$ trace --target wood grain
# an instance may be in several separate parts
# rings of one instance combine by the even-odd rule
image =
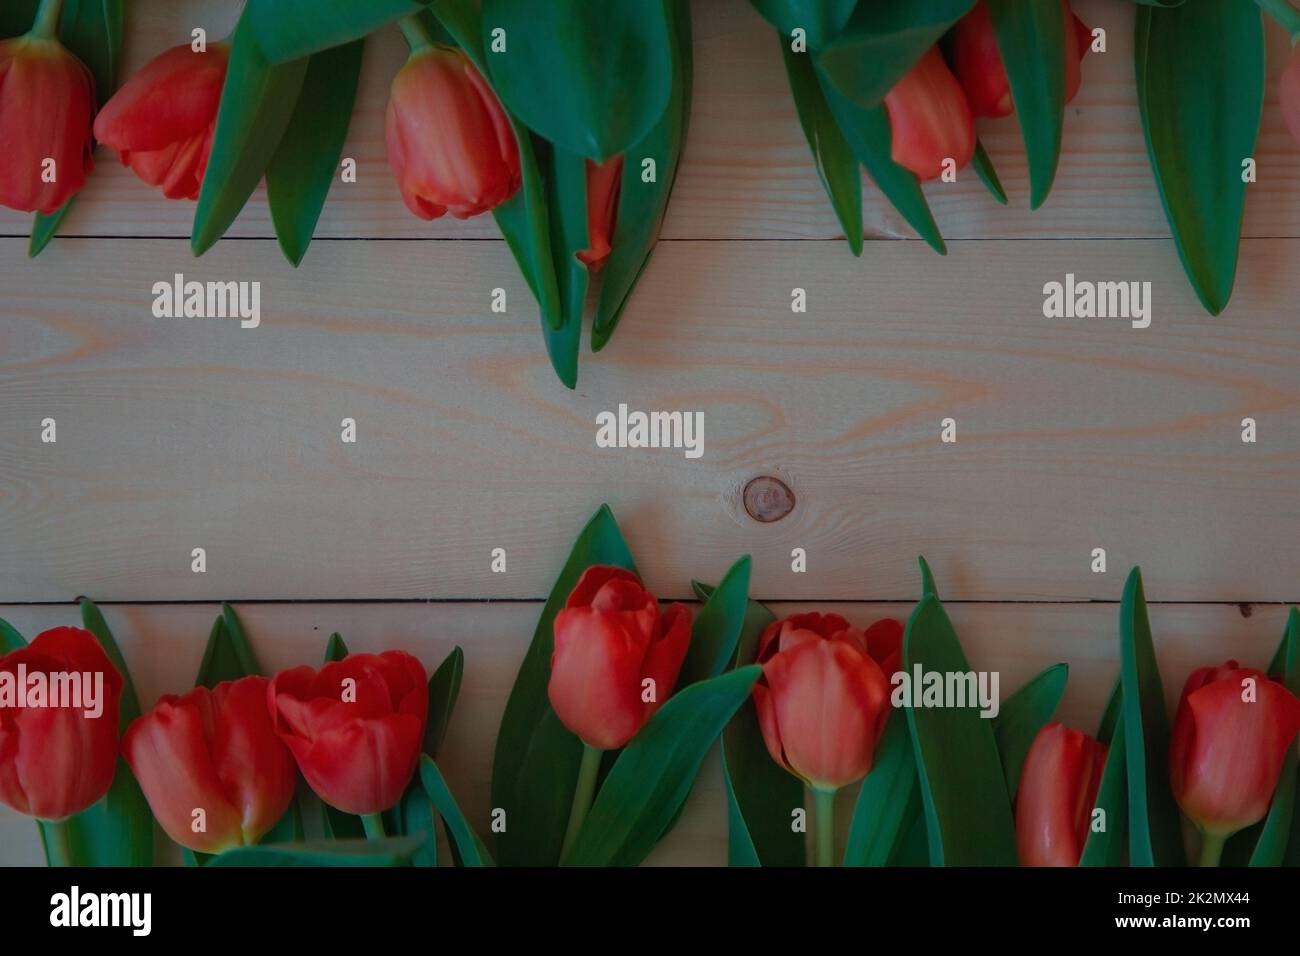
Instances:
[[[830,239],[840,234],[800,132],[773,31],[744,0],[700,0],[694,4],[696,82],[692,123],[683,166],[662,234],[669,239]],[[1016,120],[981,121],[979,131],[1013,200],[1009,209],[996,204],[968,169],[956,183],[927,186],[938,223],[949,238],[1160,237],[1169,235],[1146,158],[1133,81],[1132,52],[1133,4],[1122,0],[1078,0],[1074,7],[1088,24],[1107,28],[1108,52],[1087,58],[1082,92],[1068,108],[1061,168],[1053,194],[1042,211],[1029,212],[1027,173]],[[358,161],[358,182],[334,187],[321,219],[317,237],[496,238],[490,216],[465,222],[417,220],[403,207],[387,165],[383,142],[383,115],[389,84],[406,55],[396,28],[389,28],[371,38],[346,154]],[[63,226],[64,235],[188,236],[194,211],[190,202],[167,202],[101,150],[96,175]],[[1289,48],[1282,31],[1270,26],[1269,83],[1258,152],[1259,182],[1250,188],[1244,234],[1263,237],[1300,236],[1300,181],[1294,175],[1299,147],[1287,136],[1277,103],[1276,84]],[[226,34],[237,14],[235,6],[206,0],[172,0],[168,3],[129,5],[125,76],[162,50],[188,40],[191,28],[203,25],[214,39]],[[864,191],[864,231],[872,238],[912,237],[912,233],[870,185]],[[273,234],[263,192],[259,191],[230,232],[231,237],[265,237]],[[28,235],[31,217],[0,209],[0,235]],[[849,257],[844,247],[825,254]]]
[[[247,604],[237,609],[267,672],[306,662],[318,663],[329,632],[340,630],[354,653],[399,648],[417,655],[431,669],[457,644],[464,648],[466,661],[463,687],[440,763],[462,806],[481,833],[489,833],[491,754],[506,698],[540,612],[540,604]],[[1062,660],[1070,665],[1070,681],[1057,718],[1093,733],[1117,673],[1117,606],[1104,604],[1040,605],[952,604],[949,611],[974,669],[997,671],[1003,699],[1044,667]],[[1285,608],[1261,605],[1247,618],[1236,607],[1220,605],[1152,605],[1151,620],[1167,701],[1172,710],[1185,677],[1193,668],[1233,657],[1256,666],[1266,665],[1284,627]],[[178,692],[191,685],[217,605],[122,605],[103,608],[147,708],[162,694]],[[726,859],[726,799],[715,752],[709,756],[682,819],[647,861],[656,865],[723,865]],[[43,857],[32,822],[0,806],[0,865],[39,865]],[[0,606],[0,615],[29,637],[45,628],[78,622],[73,606]],[[906,618],[910,604],[841,605],[835,608],[860,627],[885,616]],[[850,788],[841,793],[840,827],[847,827],[854,793]],[[781,604],[772,607],[781,616],[816,606]]]

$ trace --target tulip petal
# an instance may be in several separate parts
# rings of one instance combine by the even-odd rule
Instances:
[[[553,709],[567,728],[590,746],[602,749],[616,749],[628,741],[641,726],[643,714],[640,682],[643,653],[639,638],[627,632],[616,616],[604,614],[589,608],[566,608],[557,615],[554,624],[554,649],[548,695]]]
[[[643,721],[649,718],[673,692],[692,637],[690,609],[684,604],[674,603],[664,613],[662,619],[662,635],[650,643],[642,664],[642,677],[651,679],[655,682],[656,700],[645,703]]]

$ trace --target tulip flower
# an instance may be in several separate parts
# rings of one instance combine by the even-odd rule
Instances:
[[[175,842],[194,851],[215,854],[235,847],[255,845],[283,816],[293,800],[296,774],[293,758],[276,734],[267,707],[268,678],[253,676],[218,684],[215,688],[197,687],[181,696],[165,695],[151,711],[134,721],[123,738],[122,752],[160,825]]]
[[[0,802],[19,812],[48,821],[59,821],[86,810],[108,792],[113,780],[118,755],[119,705],[124,681],[90,631],[62,626],[39,634],[30,644],[0,658]]]
[[[1015,807],[1017,850],[1023,866],[1077,866],[1086,842],[1107,753],[1107,747],[1081,731],[1051,722],[1040,730],[1033,741],[1022,766]]]
[[[1263,819],[1279,779],[1282,763],[1300,728],[1300,701],[1284,686],[1258,670],[1239,667],[1233,660],[1217,668],[1203,667],[1192,673],[1182,691],[1170,744],[1170,778],[1173,794],[1183,812],[1203,834],[1202,862],[1216,863],[1226,837]]]
[[[212,146],[217,114],[229,59],[228,45],[214,42],[205,52],[196,52],[188,45],[175,46],[152,59],[111,97],[94,121],[95,139],[117,152],[123,165],[129,166],[144,183],[161,188],[167,199],[197,199]]]
[[[845,619],[835,614],[799,614],[771,623],[760,637],[756,661],[764,668],[753,692],[761,733],[771,757],[785,769],[814,789],[818,865],[830,865],[833,854],[832,806],[835,791],[866,776],[872,765],[877,744],[890,714],[890,678],[899,666],[902,628],[898,621],[880,620],[865,633],[851,627]]]
[[[602,163],[596,163],[590,160],[586,161],[588,239],[588,248],[577,253],[577,258],[586,264],[592,274],[600,273],[610,253],[613,234],[616,222],[624,160],[621,155]]]
[[[33,30],[22,37],[0,41],[0,144],[0,205],[27,212],[54,213],[78,192],[93,168],[91,126],[95,100],[93,76],[84,64],[58,42],[55,33],[61,3],[47,1],[41,4]]]
[[[972,113],[977,117],[1002,117],[1012,114],[1014,107],[1009,84],[986,3],[982,0],[954,27],[952,52],[954,72],[968,99]],[[1092,41],[1091,29],[1071,11],[1067,0],[1062,0],[1063,19],[1067,26],[1067,55],[1065,59],[1065,103],[1071,102],[1081,84],[1081,61],[1088,52]]]
[[[324,802],[340,810],[366,817],[368,829],[376,824],[374,816],[398,803],[414,774],[420,756],[427,717],[428,695],[425,670],[418,660],[405,652],[390,651],[379,654],[354,654],[326,665],[318,672],[305,665],[276,674],[267,689],[267,703],[277,733],[291,751],[306,781]]]
[[[1295,142],[1300,145],[1300,47],[1296,47],[1292,50],[1279,82],[1279,94],[1282,116],[1289,132]]]
[[[931,48],[891,90],[884,99],[892,133],[891,156],[895,162],[911,171],[922,181],[938,178],[942,173],[945,159],[952,159],[957,170],[968,164],[974,152],[975,136],[972,115],[964,93],[937,48]]]
[[[661,614],[657,600],[631,571],[611,566],[591,566],[583,574],[553,622],[554,645],[548,693],[550,704],[564,726],[584,742],[584,754],[563,848],[567,851],[592,801],[602,751],[624,746],[673,691],[691,636],[690,610],[683,604],[673,604]]]
[[[448,213],[461,220],[493,209],[509,199],[522,184],[517,142],[505,113],[492,89],[462,51],[432,42],[416,20],[402,21],[413,52],[393,81],[385,118],[385,138],[389,162],[406,206],[420,218],[430,220]]]

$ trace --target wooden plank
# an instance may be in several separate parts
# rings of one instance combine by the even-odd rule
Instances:
[[[320,659],[327,634],[339,629],[354,652],[406,649],[432,668],[457,644],[465,648],[466,666],[461,696],[440,764],[478,831],[488,833],[492,752],[501,712],[541,607],[533,602],[504,605],[390,603],[386,604],[249,604],[238,609],[264,667],[270,671]],[[948,607],[974,668],[997,671],[1003,699],[1045,666],[1064,660],[1072,667],[1070,681],[1057,718],[1093,733],[1117,672],[1117,606],[1112,604],[1032,605],[953,604]],[[1168,705],[1172,708],[1187,674],[1197,666],[1219,663],[1230,656],[1259,667],[1265,665],[1284,627],[1285,607],[1259,605],[1248,618],[1235,607],[1222,605],[1152,605],[1151,616]],[[192,683],[211,622],[219,609],[214,605],[118,606],[103,609],[122,647],[145,707],[163,694],[182,691]],[[648,861],[655,865],[725,864],[725,797],[716,753],[710,756],[679,823]],[[0,865],[40,864],[40,842],[30,821],[0,806]],[[0,608],[0,615],[30,637],[47,627],[78,623],[75,607],[14,605]],[[837,605],[834,609],[862,627],[883,616],[906,617],[910,604],[864,605]],[[851,788],[841,794],[840,825],[847,827],[853,796]],[[778,615],[816,608],[812,605],[773,605]]]
[[[690,139],[663,235],[669,239],[776,238],[826,239],[840,235],[802,138],[782,68],[775,33],[744,0],[709,0],[693,4],[696,39],[696,90]],[[1062,163],[1055,190],[1044,210],[1029,213],[1027,175],[1016,120],[982,121],[979,131],[1013,200],[1010,209],[998,206],[968,170],[955,184],[927,186],[939,225],[950,238],[1168,236],[1168,231],[1146,160],[1132,75],[1132,5],[1105,0],[1078,0],[1075,8],[1088,23],[1108,29],[1108,52],[1086,61],[1082,92],[1068,110]],[[390,28],[371,38],[346,155],[357,160],[358,182],[334,187],[318,228],[318,237],[494,238],[498,235],[489,216],[462,223],[446,219],[427,224],[410,215],[402,204],[387,165],[383,142],[383,114],[391,79],[406,55],[397,30]],[[66,235],[188,236],[194,210],[189,202],[169,202],[139,182],[110,155],[102,152],[94,180],[63,227]],[[1290,47],[1281,30],[1271,27],[1268,96],[1257,156],[1260,177],[1247,204],[1245,234],[1266,237],[1300,235],[1300,183],[1293,174],[1297,148],[1285,131],[1277,102],[1276,85]],[[237,10],[214,0],[174,0],[166,4],[135,4],[128,11],[126,74],[161,50],[187,40],[191,29],[202,24],[215,39],[232,25]],[[866,233],[873,237],[911,237],[912,233],[870,186],[864,198]],[[263,194],[260,190],[229,234],[264,237],[273,234]],[[0,235],[27,235],[30,217],[0,209]],[[849,260],[846,250],[827,253]]]
[[[1193,300],[1168,241],[956,244],[936,284],[932,254],[919,243],[884,243],[857,269],[801,243],[671,243],[654,260],[613,346],[585,359],[576,395],[557,384],[542,352],[533,305],[502,243],[334,242],[294,273],[273,260],[265,243],[227,244],[196,265],[183,242],[69,240],[32,265],[17,240],[0,240],[0,273],[13,317],[0,328],[0,528],[0,600],[69,600],[81,594],[116,600],[543,596],[579,527],[603,500],[613,505],[657,590],[682,595],[691,576],[718,577],[739,553],[754,553],[756,593],[772,598],[895,599],[912,593],[915,554],[930,557],[953,599],[1117,599],[1129,565],[1142,563],[1153,600],[1294,600],[1300,464],[1300,328],[1294,320],[1300,241],[1248,241],[1237,296],[1227,315],[1213,320]],[[1070,272],[1084,278],[1152,280],[1154,319],[1145,331],[1115,319],[1043,319],[1041,284]],[[151,284],[181,271],[191,278],[263,281],[261,327],[242,330],[235,320],[151,318]],[[703,411],[704,457],[691,461],[678,449],[596,449],[596,415],[625,403],[635,409]],[[798,498],[791,516],[762,526],[740,504],[744,483],[761,474],[782,477]],[[490,288],[506,288],[510,315],[488,311]],[[790,314],[790,289],[808,289],[809,314]],[[792,548],[806,548],[809,573],[790,573]],[[1258,419],[1259,443],[1241,443],[1241,420]],[[1092,548],[1108,550],[1108,574],[1090,572]],[[507,549],[507,574],[490,573],[490,550]],[[358,421],[358,443],[340,442],[344,417]],[[956,419],[957,443],[940,443],[940,422]],[[40,442],[42,420],[57,420],[57,444]],[[207,573],[191,572],[192,548],[206,548]]]

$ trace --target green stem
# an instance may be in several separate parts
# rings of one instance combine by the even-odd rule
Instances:
[[[56,35],[64,0],[41,0],[32,28],[30,32],[41,39],[54,39]]]
[[[42,821],[45,837],[45,850],[48,867],[70,867],[74,865],[70,828],[67,820],[56,822]]]
[[[1200,855],[1199,865],[1203,867],[1218,867],[1226,840],[1226,836],[1203,834]]]
[[[561,850],[561,862],[566,857],[580,830],[593,802],[603,751],[584,744],[584,748],[569,818]]]
[[[1300,12],[1286,0],[1256,0],[1257,4],[1286,30],[1290,36],[1294,46],[1300,38]]]
[[[366,814],[361,816],[364,830],[367,838],[373,840],[382,839],[386,836],[386,832],[381,812],[373,814]]]
[[[813,787],[814,803],[815,863],[817,867],[827,867],[834,866],[834,825],[833,818],[835,791]]]
[[[432,37],[416,15],[410,15],[399,20],[398,26],[402,33],[412,54],[434,47],[434,41]]]

